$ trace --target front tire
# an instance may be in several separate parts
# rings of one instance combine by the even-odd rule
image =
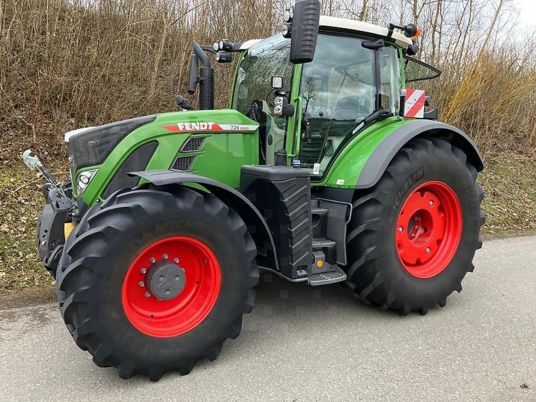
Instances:
[[[353,215],[348,227],[347,246],[349,261],[347,268],[348,280],[346,284],[356,296],[367,303],[386,309],[394,310],[404,315],[414,311],[424,314],[435,305],[445,306],[447,297],[455,290],[462,291],[461,283],[466,273],[474,270],[472,262],[475,251],[482,246],[478,232],[485,219],[479,207],[484,195],[482,189],[476,182],[477,171],[462,150],[442,139],[428,139],[420,138],[410,142],[395,156],[377,185],[365,194],[360,194],[354,202]]]
[[[186,375],[200,359],[216,359],[225,339],[238,337],[241,329],[242,315],[252,310],[255,296],[253,288],[258,282],[259,274],[255,261],[256,247],[241,218],[213,195],[180,186],[171,193],[154,189],[129,191],[113,195],[101,205],[96,205],[87,213],[68,240],[57,274],[58,297],[63,318],[77,345],[91,354],[96,365],[118,367],[120,377],[128,378],[136,374],[145,374],[155,382],[167,371],[177,371]]]

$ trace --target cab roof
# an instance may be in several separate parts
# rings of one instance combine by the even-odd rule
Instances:
[[[388,28],[386,27],[360,21],[341,18],[326,16],[320,16],[320,28],[324,27],[370,34],[377,36],[384,37],[388,36]],[[401,46],[406,47],[412,44],[412,40],[400,33],[395,31],[391,37]]]
[[[386,37],[388,34],[388,28],[386,27],[360,21],[342,18],[327,16],[320,16],[320,28],[330,28],[338,30],[350,31],[369,34],[380,37]],[[392,36],[398,45],[403,47],[407,47],[412,44],[412,40],[400,33],[395,31]],[[259,39],[253,39],[244,42],[240,48],[242,50],[248,49],[252,46],[260,41]]]

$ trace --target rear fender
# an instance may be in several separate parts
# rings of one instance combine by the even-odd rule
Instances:
[[[384,173],[391,161],[404,145],[414,138],[419,137],[429,137],[442,138],[462,149],[467,155],[469,160],[479,172],[483,169],[483,160],[480,152],[475,144],[467,134],[455,127],[444,123],[424,120],[415,120],[398,128],[380,142],[367,160],[357,180],[355,187],[357,189],[367,189],[372,187],[377,183]]]
[[[156,186],[163,186],[193,184],[200,185],[214,195],[240,215],[246,224],[250,233],[258,247],[263,246],[265,239],[269,239],[275,269],[279,271],[277,253],[272,235],[264,218],[257,208],[242,194],[235,189],[222,183],[212,179],[194,174],[180,171],[166,170],[148,171],[132,172],[128,175],[137,176]]]

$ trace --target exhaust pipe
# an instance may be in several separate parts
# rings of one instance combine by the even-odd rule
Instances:
[[[199,84],[199,110],[210,110],[214,109],[214,71],[212,67],[208,56],[202,48],[195,42],[193,44],[193,51],[192,60],[190,68],[190,76],[188,92],[191,94],[195,94],[196,85]]]

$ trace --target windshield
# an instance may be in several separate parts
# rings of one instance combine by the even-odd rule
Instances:
[[[234,91],[232,107],[259,122],[260,161],[269,164],[274,164],[274,153],[285,146],[286,118],[273,115],[273,110],[268,104],[273,99],[272,76],[283,76],[283,90],[289,94],[294,67],[289,61],[290,41],[284,38],[281,34],[277,34],[254,45],[246,52],[237,69],[237,74]],[[255,102],[255,108],[251,107]]]
[[[284,90],[289,91],[292,76],[293,66],[289,61],[289,57],[290,41],[284,38],[281,34],[277,34],[258,43],[251,47],[244,56],[238,67],[233,99],[233,108],[244,114],[247,114],[251,105],[255,101],[265,101],[272,90],[271,81],[271,76],[282,76],[284,79]]]

